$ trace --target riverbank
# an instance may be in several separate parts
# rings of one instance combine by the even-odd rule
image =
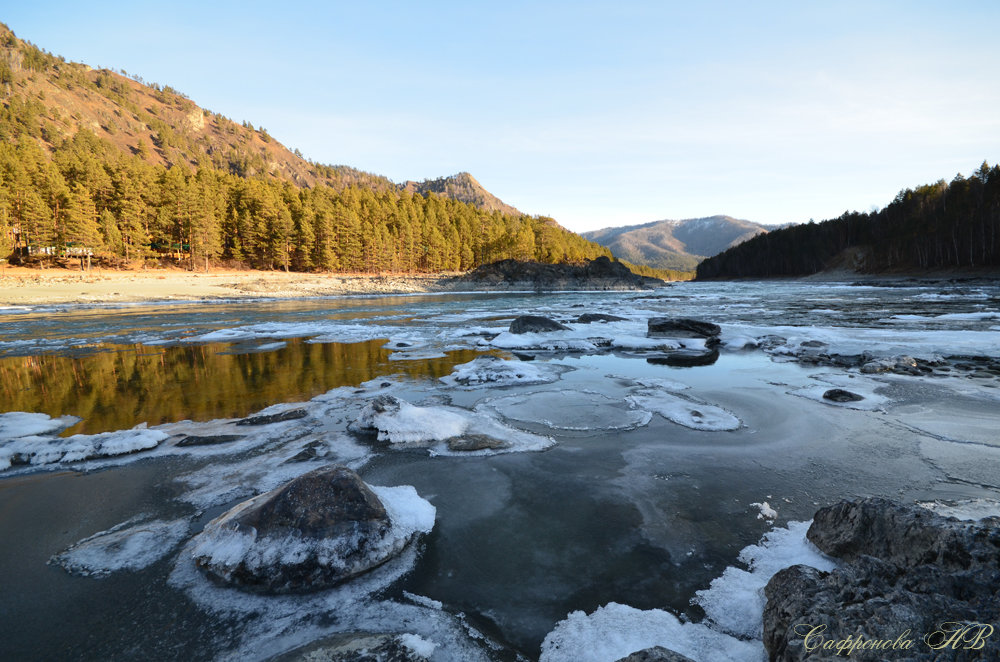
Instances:
[[[121,271],[95,268],[87,272],[60,268],[46,269],[7,267],[0,270],[0,305],[129,302],[176,300],[260,298],[289,298],[362,294],[420,293],[447,290],[446,281],[457,273],[431,274],[320,274],[261,271],[211,270],[205,272],[194,272],[178,269],[161,269],[138,271]]]

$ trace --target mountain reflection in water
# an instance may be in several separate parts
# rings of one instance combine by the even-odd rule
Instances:
[[[42,412],[55,417],[71,414],[85,419],[68,430],[66,434],[102,432],[130,428],[144,421],[150,425],[187,419],[196,420],[241,417],[275,403],[304,401],[333,388],[356,385],[381,376],[402,375],[412,378],[436,378],[449,374],[454,365],[470,361],[482,352],[470,349],[447,351],[443,357],[390,361],[385,339],[348,343],[311,343],[297,337],[284,341],[284,347],[271,351],[255,351],[223,342],[155,348],[143,345],[101,345],[84,355],[44,355],[0,358],[0,411]]]

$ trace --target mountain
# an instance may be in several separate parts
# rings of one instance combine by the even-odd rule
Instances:
[[[962,270],[995,277],[1000,260],[1000,167],[984,163],[968,177],[957,175],[949,184],[942,180],[902,191],[883,209],[868,213],[848,212],[835,219],[774,230],[733,247],[700,263],[697,269],[697,279],[804,276],[824,272],[849,277],[851,273],[894,273],[918,275],[937,270]]]
[[[506,204],[488,191],[468,172],[462,172],[455,175],[420,182],[406,181],[400,186],[403,190],[424,195],[431,193],[442,195],[471,204],[488,211],[497,211],[507,214],[522,214],[516,209]]]
[[[714,255],[757,235],[768,231],[765,227],[755,223],[722,215],[682,220],[665,220],[639,225],[610,228],[582,233],[583,237],[609,248],[614,256],[627,261],[659,268],[686,271],[694,270],[698,263],[706,257]]]
[[[553,219],[526,215],[500,202],[467,173],[428,182],[398,185],[384,177],[349,167],[317,164],[279,143],[264,128],[237,122],[200,107],[176,90],[118,72],[67,61],[18,38],[5,26],[0,24],[0,256],[28,264],[88,255],[109,266],[155,262],[209,267],[212,263],[292,270],[377,271],[429,271],[466,270],[501,259],[574,262],[609,254],[608,250],[560,227]]]

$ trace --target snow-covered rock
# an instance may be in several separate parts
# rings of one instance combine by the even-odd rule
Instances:
[[[429,532],[434,525],[435,509],[409,486],[388,488],[367,486],[350,468],[332,466],[310,472],[277,489],[241,503],[208,524],[195,540],[191,552],[197,565],[209,576],[224,583],[267,592],[309,591],[335,585],[381,564],[398,553],[419,534]]]

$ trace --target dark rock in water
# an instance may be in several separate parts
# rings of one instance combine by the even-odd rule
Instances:
[[[575,322],[580,323],[587,324],[595,322],[603,322],[626,321],[626,318],[620,317],[615,315],[600,313],[586,313],[579,316]]]
[[[370,633],[349,633],[332,636],[270,659],[269,662],[423,662],[427,658],[416,653],[403,643],[403,635]]]
[[[864,397],[858,394],[843,389],[835,388],[826,391],[822,396],[824,399],[839,403],[855,402],[864,400]]]
[[[995,587],[1000,586],[1000,517],[971,522],[942,517],[918,506],[902,505],[879,497],[838,504],[818,511],[807,537],[824,552],[845,562],[828,574],[799,564],[778,572],[765,588],[764,642],[771,660],[786,661],[839,659],[836,650],[806,650],[805,636],[812,632],[809,647],[824,640],[839,641],[848,637],[888,641],[885,648],[855,648],[849,657],[859,660],[977,660],[1000,659],[1000,645],[993,628],[1000,617],[1000,598]],[[947,640],[954,641],[958,631],[958,646],[946,645]],[[984,644],[973,648],[977,640]]]
[[[633,653],[615,662],[695,662],[692,659],[674,651],[660,646],[644,649]]]
[[[717,337],[721,332],[721,328],[714,323],[685,318],[649,318],[648,323],[648,336],[653,337],[665,336],[670,337],[681,337],[708,338]]]
[[[404,547],[409,539],[395,540],[390,536],[392,523],[381,501],[356,473],[344,467],[332,466],[310,472],[277,489],[242,503],[209,523],[197,538],[193,554],[197,565],[209,576],[224,583],[267,592],[286,592],[318,589],[334,585],[381,564]]]
[[[276,414],[252,416],[238,421],[235,425],[246,426],[255,426],[264,425],[303,418],[307,416],[307,411],[301,408],[281,412]]]
[[[658,365],[664,365],[678,367],[691,367],[709,365],[713,364],[719,359],[719,351],[713,348],[704,350],[690,349],[683,349],[673,350],[658,356],[646,358],[646,361],[651,364]]]
[[[308,444],[298,453],[285,461],[284,464],[313,461],[325,454],[325,450],[323,453],[317,452],[324,445],[317,441],[315,441]]]
[[[476,434],[469,434],[459,437],[454,437],[447,440],[449,450],[456,451],[471,451],[501,449],[509,447],[509,444],[505,442],[486,435]]]
[[[469,286],[495,288],[529,288],[539,290],[564,289],[620,290],[648,289],[666,285],[663,280],[637,275],[621,263],[602,256],[581,265],[565,264],[546,264],[513,260],[504,260],[481,266],[469,273],[454,279],[453,285],[463,287]]]
[[[563,330],[569,330],[569,327],[543,316],[526,315],[518,317],[512,321],[509,330],[512,333],[517,334],[547,332]]]
[[[216,435],[202,436],[190,435],[185,437],[175,445],[179,447],[197,446],[214,445],[236,441],[244,438],[244,435]]]

